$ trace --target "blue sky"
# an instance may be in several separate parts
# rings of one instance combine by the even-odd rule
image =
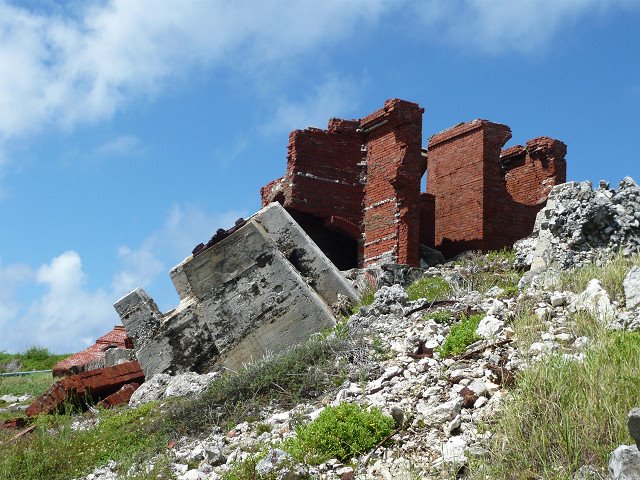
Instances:
[[[483,118],[509,125],[514,133],[509,146],[543,134],[563,140],[568,146],[568,177],[572,180],[611,180],[614,185],[627,174],[640,181],[640,155],[637,147],[640,103],[640,1],[561,0],[335,1],[222,1],[116,0],[95,2],[34,0],[17,2],[0,1],[0,350],[19,351],[38,344],[60,353],[80,350],[120,321],[111,305],[128,290],[142,285],[165,311],[178,303],[167,272],[219,228],[259,209],[259,187],[284,173],[288,132],[295,128],[324,127],[330,117],[359,118],[381,107],[385,99],[397,97],[417,102],[424,107],[424,144],[430,135],[462,121]]]

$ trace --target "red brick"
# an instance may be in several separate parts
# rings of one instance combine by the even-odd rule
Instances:
[[[107,398],[117,392],[124,386],[131,383],[140,384],[144,382],[144,375],[137,361],[133,361],[110,367],[92,370],[64,378],[56,382],[41,396],[35,399],[26,410],[26,414],[31,417],[44,413],[54,413],[62,410],[67,402],[83,407],[88,403],[94,403]]]

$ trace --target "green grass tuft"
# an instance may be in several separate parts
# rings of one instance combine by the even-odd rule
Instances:
[[[461,354],[465,352],[468,346],[477,341],[480,337],[475,333],[480,321],[484,317],[481,315],[474,315],[469,317],[463,316],[458,323],[452,326],[450,332],[441,346],[437,350],[441,357],[445,358]]]
[[[296,429],[296,437],[284,443],[284,449],[298,460],[313,464],[317,464],[332,458],[336,458],[342,461],[346,461],[359,454],[366,452],[375,446],[393,431],[394,423],[393,419],[374,407],[367,409],[352,403],[342,403],[335,407],[327,407],[320,414],[317,419]]]
[[[22,353],[12,354],[0,351],[0,372],[11,362],[17,362],[21,371],[44,370],[50,370],[59,361],[69,356],[69,354],[53,354],[43,347],[32,346],[26,351]]]
[[[631,257],[626,257],[619,253],[612,258],[604,263],[595,261],[583,267],[564,272],[560,277],[558,288],[562,290],[568,290],[579,293],[585,290],[589,281],[595,278],[600,281],[612,300],[624,301],[624,296],[623,281],[632,266],[636,265],[640,266],[640,255],[637,254]]]
[[[557,355],[533,364],[521,374],[516,388],[507,400],[495,428],[495,441],[489,458],[472,469],[472,478],[499,478],[512,479],[539,478],[572,479],[575,471],[582,465],[592,465],[605,470],[610,452],[619,445],[633,443],[627,433],[626,418],[628,411],[635,406],[640,395],[640,333],[603,333],[597,343],[586,351],[584,362],[566,360]]]
[[[440,311],[431,312],[427,313],[422,316],[422,320],[426,321],[430,320],[434,320],[436,323],[440,324],[449,323],[453,317],[453,313],[449,310],[438,310]]]
[[[413,301],[424,298],[431,302],[438,300],[443,300],[447,299],[451,291],[451,288],[447,281],[440,277],[423,277],[407,287],[405,290],[407,292],[409,301]]]

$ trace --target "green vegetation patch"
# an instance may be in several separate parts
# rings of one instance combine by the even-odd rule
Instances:
[[[175,402],[170,409],[170,415],[177,432],[181,434],[204,432],[217,425],[230,427],[243,421],[258,421],[260,409],[269,404],[277,404],[287,409],[305,399],[315,398],[326,392],[334,389],[344,381],[344,370],[339,359],[341,355],[354,347],[353,343],[342,336],[334,335],[327,337],[314,337],[304,344],[293,348],[279,355],[249,365],[237,372],[228,371],[213,383],[208,390],[198,397]]]
[[[428,320],[432,320],[439,324],[447,323],[451,321],[453,317],[453,313],[449,310],[438,310],[440,311],[430,312],[423,315],[422,319],[426,321]]]
[[[468,317],[463,315],[459,322],[451,327],[450,332],[441,346],[437,350],[441,357],[445,358],[461,354],[465,352],[468,346],[481,338],[476,334],[476,330],[483,316],[478,314]]]
[[[357,455],[368,451],[393,432],[394,423],[393,419],[374,407],[367,409],[352,403],[342,403],[338,406],[325,408],[314,421],[296,429],[296,437],[285,442],[284,449],[297,459],[308,463],[317,464],[332,458],[336,458],[342,461],[346,461]]]
[[[46,370],[52,369],[55,364],[61,360],[69,356],[69,354],[53,354],[43,347],[32,346],[26,351],[22,353],[12,354],[0,351],[0,372],[6,369],[7,365],[11,363],[16,363],[20,371]]]
[[[612,300],[624,301],[624,294],[623,281],[632,266],[636,265],[640,266],[640,255],[637,254],[631,257],[626,257],[619,253],[606,262],[594,261],[586,266],[561,273],[558,288],[562,290],[568,290],[579,293],[585,290],[590,280],[596,278],[600,281]]]
[[[438,300],[446,300],[451,292],[451,288],[448,282],[441,277],[423,277],[407,287],[405,290],[407,292],[409,301],[413,301],[424,298],[432,302]]]
[[[33,397],[41,395],[55,381],[50,373],[41,373],[22,376],[0,377],[0,396],[5,395],[10,395],[21,396],[26,394]]]
[[[148,458],[164,449],[168,439],[157,411],[157,404],[151,403],[135,409],[106,410],[99,412],[99,421],[95,427],[84,430],[72,430],[71,425],[73,418],[68,416],[41,416],[36,421],[38,428],[34,433],[16,442],[3,445],[0,457],[0,478],[12,479],[61,480],[86,475],[96,467],[105,464],[110,460],[115,460],[123,474],[136,461],[142,458]]]
[[[565,359],[558,355],[533,364],[519,376],[517,387],[508,398],[495,426],[495,440],[491,454],[484,462],[472,468],[472,478],[509,478],[518,479],[539,478],[572,479],[575,472],[580,466],[589,464],[605,470],[610,453],[619,445],[633,443],[627,433],[626,420],[628,411],[635,406],[640,395],[640,333],[604,333],[593,346],[586,350],[584,361],[579,362]]]

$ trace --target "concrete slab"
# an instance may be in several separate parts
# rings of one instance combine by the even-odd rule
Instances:
[[[150,297],[139,288],[116,303],[115,307],[134,341],[138,359],[147,378],[157,373],[206,372],[223,367],[235,369],[246,363],[261,358],[269,351],[278,351],[304,341],[312,334],[336,324],[330,306],[338,300],[338,293],[357,301],[357,292],[283,208],[276,202],[259,211],[229,236],[186,259],[171,271],[170,275],[182,302],[177,307],[164,315],[160,313]]]

